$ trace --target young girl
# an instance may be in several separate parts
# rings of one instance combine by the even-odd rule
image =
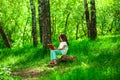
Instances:
[[[60,55],[58,54],[63,55],[67,54],[68,48],[69,43],[68,42],[67,38],[65,34],[60,34],[59,38],[60,42],[59,47],[57,48],[54,49],[56,50],[51,50],[50,53],[51,60],[50,64],[54,64],[52,65],[57,64],[56,59],[56,55]]]

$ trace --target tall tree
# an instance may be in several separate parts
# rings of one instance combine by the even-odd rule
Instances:
[[[95,0],[90,0],[91,8],[91,15],[90,17],[88,6],[87,0],[84,0],[84,6],[86,18],[87,27],[88,29],[88,37],[91,39],[96,39],[97,35],[96,24],[96,13],[95,4]]]
[[[38,0],[38,19],[39,25],[40,37],[40,41],[42,44],[42,33],[43,35],[42,28],[43,26],[40,25],[41,21],[41,10],[42,4],[41,0]]]
[[[2,28],[1,24],[0,27],[0,33],[2,37],[7,48],[11,48],[9,41],[3,29]]]
[[[92,39],[96,39],[97,35],[96,22],[96,13],[95,0],[90,0],[91,8],[91,19],[90,32],[90,38]]]
[[[50,7],[49,0],[38,0],[39,6],[38,5],[39,17],[39,23],[40,27],[39,25],[40,29],[40,35],[41,41],[43,45],[43,49],[47,49],[47,44],[50,43],[51,43],[51,29],[50,16]]]
[[[79,24],[81,23],[78,22],[76,26],[76,41],[79,37],[78,36]]]
[[[35,6],[33,0],[30,0],[30,4],[32,15],[32,31],[33,41],[33,45],[36,47],[38,43],[37,35],[36,24],[36,15]]]
[[[65,23],[64,33],[68,33],[65,31],[67,31],[68,19],[70,15],[70,11],[67,15]]]

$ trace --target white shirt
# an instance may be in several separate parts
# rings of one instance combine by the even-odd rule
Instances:
[[[68,46],[66,42],[60,42],[59,48],[62,48],[65,44],[65,48],[61,50],[62,54],[66,54],[68,50]]]

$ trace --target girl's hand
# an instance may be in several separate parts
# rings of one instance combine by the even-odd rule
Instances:
[[[58,48],[54,47],[55,50]]]

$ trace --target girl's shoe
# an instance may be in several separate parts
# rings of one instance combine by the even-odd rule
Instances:
[[[49,65],[56,65],[58,63],[53,61],[49,63],[51,64]]]
[[[50,64],[54,64],[53,60],[51,63],[50,61]]]

